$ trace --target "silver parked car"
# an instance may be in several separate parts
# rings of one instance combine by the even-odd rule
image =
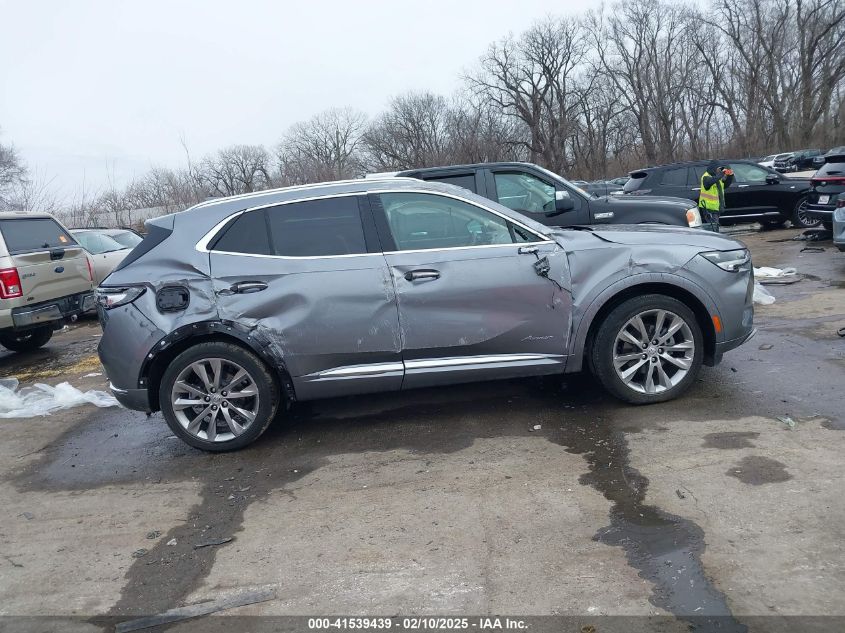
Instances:
[[[131,248],[119,242],[99,229],[72,229],[71,232],[74,237],[89,253],[94,267],[95,280],[99,285],[123,259],[130,252]]]
[[[131,409],[162,412],[174,433],[194,447],[218,452],[242,447],[260,437],[283,402],[521,376],[578,372],[587,365],[610,393],[630,403],[654,403],[678,396],[693,383],[701,365],[718,363],[724,352],[740,345],[753,334],[753,278],[749,253],[740,242],[715,234],[675,227],[625,226],[550,228],[459,187],[402,178],[349,181],[281,189],[202,203],[184,212],[148,221],[149,234],[98,290],[98,308],[104,332],[98,350],[117,398]]]

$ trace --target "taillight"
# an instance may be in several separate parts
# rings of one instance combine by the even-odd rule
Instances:
[[[89,275],[89,279],[93,284],[94,278],[94,274],[92,264],[90,259],[86,254],[86,257],[85,257]]]
[[[21,297],[23,294],[19,275],[16,268],[0,269],[0,298],[7,299]]]

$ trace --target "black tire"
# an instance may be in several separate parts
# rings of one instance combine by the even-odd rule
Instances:
[[[197,344],[178,355],[169,365],[162,378],[159,388],[159,399],[161,410],[168,425],[175,435],[193,447],[210,452],[221,452],[237,450],[246,446],[261,436],[274,418],[278,409],[280,397],[278,382],[265,363],[260,360],[255,354],[237,345],[223,342],[209,342]],[[258,402],[254,420],[245,426],[242,433],[224,441],[210,441],[191,433],[180,421],[171,398],[174,386],[179,375],[193,364],[204,359],[220,359],[236,364],[245,370],[257,388]]]
[[[25,352],[37,349],[45,345],[53,336],[53,326],[44,326],[23,332],[17,332],[0,334],[0,344],[11,351],[18,352]]]
[[[812,220],[804,215],[808,201],[807,197],[802,197],[797,201],[790,219],[793,226],[797,228],[813,228],[819,226],[822,222],[819,220]]]
[[[616,306],[604,319],[599,326],[589,351],[592,370],[606,390],[619,399],[632,404],[648,404],[670,400],[679,396],[693,384],[703,362],[703,338],[701,330],[693,312],[682,302],[664,295],[650,294],[631,298]],[[638,315],[655,310],[665,310],[676,315],[687,325],[694,347],[689,367],[676,384],[655,393],[646,393],[631,387],[619,376],[614,365],[614,355],[617,344],[617,337],[628,322]],[[654,336],[654,331],[649,331],[650,338]],[[642,368],[650,367],[648,362]],[[651,352],[643,351],[646,356]]]

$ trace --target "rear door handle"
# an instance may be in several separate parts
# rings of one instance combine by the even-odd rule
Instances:
[[[268,288],[268,284],[260,281],[241,281],[233,284],[228,288],[218,291],[219,295],[229,296],[235,294],[247,294],[262,291]]]
[[[405,279],[410,282],[428,279],[434,280],[440,278],[440,272],[432,269],[421,269],[406,272],[404,276]]]

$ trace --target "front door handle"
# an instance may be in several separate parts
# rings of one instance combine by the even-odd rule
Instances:
[[[740,188],[744,188],[750,186],[747,184],[739,184],[738,187]]]
[[[421,269],[406,272],[404,275],[405,279],[410,282],[429,279],[434,280],[440,278],[440,272],[432,269]]]
[[[241,281],[233,284],[228,288],[218,291],[218,295],[227,296],[237,294],[247,294],[262,291],[268,288],[268,284],[260,281]]]

